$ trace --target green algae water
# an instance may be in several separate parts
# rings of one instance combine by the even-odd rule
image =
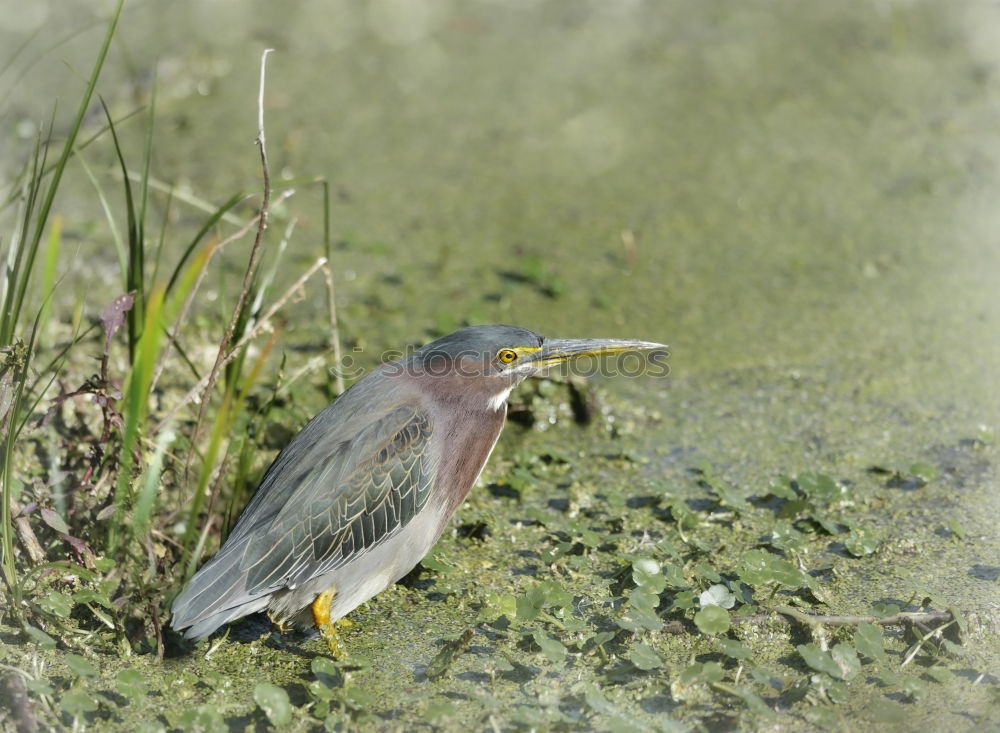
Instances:
[[[334,273],[346,342],[359,364],[465,323],[512,322],[552,336],[624,336],[670,343],[670,375],[591,380],[591,421],[577,425],[566,388],[546,382],[515,397],[524,424],[509,425],[486,472],[424,570],[352,614],[348,660],[326,669],[322,641],[269,633],[260,621],[234,627],[227,641],[178,650],[161,663],[151,654],[122,657],[98,636],[55,652],[24,641],[5,625],[0,661],[48,684],[28,689],[62,724],[123,729],[241,730],[282,720],[282,702],[261,705],[257,685],[271,682],[286,691],[291,726],[384,730],[996,730],[1000,724],[1000,537],[997,481],[1000,341],[1000,172],[1000,10],[978,2],[448,2],[377,0],[371,3],[135,3],[127,7],[101,90],[119,115],[148,100],[154,70],[159,99],[153,175],[217,205],[237,189],[259,189],[255,109],[259,51],[268,46],[267,129],[273,178],[325,176],[333,191]],[[55,99],[76,99],[80,82],[102,29],[99,3],[37,3],[29,15],[0,4],[0,47],[14,49],[44,28],[0,75],[0,176],[8,183]],[[885,628],[885,655],[823,672],[808,664],[799,647],[861,647],[852,628],[811,631],[762,613],[773,598],[828,615],[869,615],[874,607],[957,609],[967,629],[932,648],[908,630]],[[85,176],[73,171],[57,202],[76,253],[60,263],[68,292],[95,315],[94,283],[116,284],[105,219]],[[269,256],[291,217],[298,223],[277,280],[287,284],[322,253],[323,214],[316,189],[305,187],[273,213]],[[324,296],[318,288],[289,310],[287,359],[301,362],[309,344],[325,344]],[[811,576],[816,587],[748,586],[744,559],[762,547]],[[737,596],[724,638],[749,650],[746,656],[694,622],[702,592],[721,583]],[[324,403],[318,390],[303,396],[283,427],[293,430]],[[804,488],[819,475],[838,487],[838,497],[820,502]],[[110,150],[94,149],[87,160],[112,181]],[[662,627],[639,611],[649,582]],[[173,204],[175,226],[196,227],[190,209]],[[125,144],[142,145],[143,129],[124,126]],[[142,672],[145,692],[128,687],[130,668]],[[95,671],[76,669],[68,652],[86,656]],[[642,575],[652,560],[666,585]]]

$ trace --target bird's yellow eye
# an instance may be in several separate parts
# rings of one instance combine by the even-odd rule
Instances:
[[[497,354],[497,358],[500,362],[505,364],[509,364],[516,360],[517,356],[516,352],[510,349],[501,349]]]

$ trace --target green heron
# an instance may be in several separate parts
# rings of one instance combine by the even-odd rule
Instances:
[[[433,546],[479,476],[504,426],[508,394],[523,380],[545,368],[577,357],[662,348],[661,344],[635,340],[547,339],[524,328],[497,325],[464,328],[437,340],[403,358],[373,370],[312,419],[277,456],[219,552],[199,570],[172,605],[172,626],[192,639],[203,638],[227,622],[264,609],[278,626],[315,624],[333,650],[337,645],[333,623],[411,571]]]

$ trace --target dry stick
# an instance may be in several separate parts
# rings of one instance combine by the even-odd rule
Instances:
[[[242,337],[224,357],[219,364],[220,368],[224,367],[236,357],[245,345],[271,324],[270,320],[291,297],[299,291],[307,280],[318,270],[324,266],[327,261],[325,257],[321,257],[274,303],[252,329]],[[158,432],[164,426],[170,423],[180,409],[187,404],[195,399],[208,383],[211,374],[205,376],[194,385],[178,404],[171,408],[158,424],[154,432]]]
[[[323,269],[328,296],[331,338],[335,364],[335,377],[336,389],[338,396],[346,390],[342,370],[342,359],[338,320],[335,302],[335,292],[331,268],[324,264]]]
[[[208,265],[215,254],[228,244],[245,236],[253,227],[259,223],[259,215],[244,223],[239,230],[218,242],[211,247],[207,260],[201,268],[194,284],[187,296],[172,331],[169,335],[167,344],[162,352],[154,374],[150,390],[154,389],[165,367],[167,357],[171,346],[176,343],[181,326],[185,322],[195,297],[199,290],[208,269]],[[278,204],[296,193],[294,189],[288,189],[280,194],[274,203]]]
[[[158,613],[158,609],[155,603],[151,602],[147,605],[147,609],[153,624],[156,641],[156,653],[158,661],[163,662],[165,650],[162,628]]]
[[[263,107],[266,72],[266,58],[274,49],[266,49],[262,54],[260,64],[260,76],[258,100],[258,134],[256,140],[260,153],[263,181],[263,194],[257,229],[239,296],[223,338],[220,343],[215,362],[205,385],[203,397],[199,406],[198,417],[191,438],[191,445],[196,445],[199,431],[204,419],[205,410],[232,337],[239,317],[250,289],[255,270],[264,232],[267,226],[270,201],[270,185],[269,168],[266,154]],[[188,453],[188,465],[194,452]]]
[[[809,614],[788,606],[777,606],[773,610],[779,613],[811,626],[825,625],[834,626],[854,625],[862,623],[867,623],[885,626],[909,623],[926,623],[936,621],[954,621],[954,615],[948,611],[916,612],[906,612],[884,617],[868,616],[831,615]]]
[[[20,733],[33,733],[39,729],[31,698],[28,693],[22,677],[11,671],[4,675],[0,681],[0,697],[7,701],[14,728]],[[28,678],[26,673],[20,673]]]
[[[933,637],[941,638],[945,629],[958,621],[955,617],[951,621],[939,627],[933,628],[929,628],[923,624],[918,622],[913,622],[918,631],[913,633],[916,633],[918,640],[909,650],[904,656],[904,658],[900,666],[905,667],[913,660],[923,647],[924,643],[928,641]]]
[[[11,514],[14,518],[13,522],[15,529],[23,548],[27,553],[31,561],[32,565],[38,565],[46,559],[46,555],[35,534],[27,516],[21,514],[22,508],[12,501],[11,504]]]

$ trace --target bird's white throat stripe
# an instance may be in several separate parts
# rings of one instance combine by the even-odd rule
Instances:
[[[487,401],[487,406],[494,411],[500,410],[505,404],[513,388],[512,386],[511,386],[496,394]]]

